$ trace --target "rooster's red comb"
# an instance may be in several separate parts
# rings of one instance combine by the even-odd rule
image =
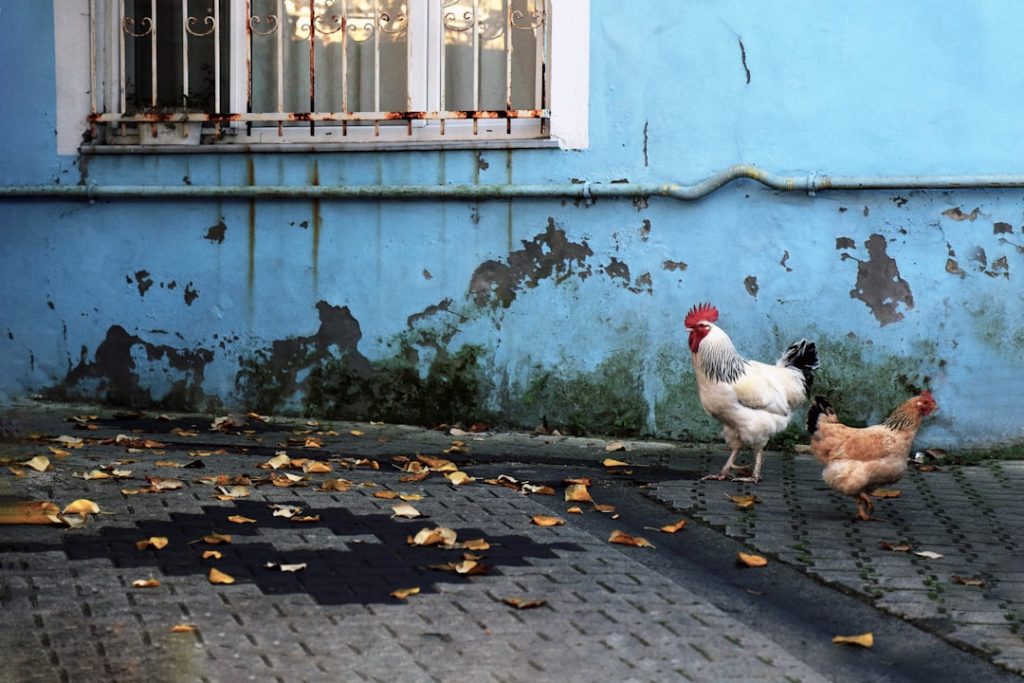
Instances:
[[[929,401],[933,403],[935,402],[932,393],[926,389],[921,392],[920,397]]]
[[[708,303],[703,303],[693,306],[687,314],[684,323],[686,328],[691,328],[702,322],[708,322],[712,323],[718,320],[718,312],[716,308]]]

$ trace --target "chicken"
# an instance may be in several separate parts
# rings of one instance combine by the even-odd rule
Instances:
[[[868,493],[876,488],[900,481],[906,469],[909,451],[924,418],[936,409],[937,405],[930,392],[926,389],[918,396],[911,398],[895,409],[883,423],[863,428],[853,428],[839,422],[833,408],[825,398],[817,397],[808,412],[807,423],[811,438],[810,448],[815,457],[825,466],[821,475],[826,484],[835,491],[857,498],[857,519],[870,520],[874,504]]]
[[[720,473],[707,475],[704,479],[760,482],[764,448],[771,436],[786,428],[795,410],[806,401],[819,360],[815,344],[803,339],[791,345],[774,365],[746,359],[739,354],[728,335],[714,323],[718,320],[718,310],[709,304],[694,305],[685,317],[700,402],[705,411],[723,425],[722,435],[731,452]],[[738,452],[744,447],[753,449],[755,461],[752,476],[732,479],[731,474]]]

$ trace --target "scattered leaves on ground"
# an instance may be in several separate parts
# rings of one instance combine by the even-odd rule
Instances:
[[[263,566],[268,569],[276,569],[282,572],[292,573],[304,570],[308,567],[307,563],[298,563],[286,564],[284,563],[280,564],[272,562],[267,562]]]
[[[0,524],[5,525],[28,524],[60,524],[59,506],[47,501],[18,501],[0,503]]]
[[[951,579],[953,583],[966,586],[977,587],[985,587],[985,580],[979,577],[962,577],[958,575],[952,575]]]
[[[168,630],[172,633],[189,633],[195,631],[196,629],[195,625],[185,624],[178,624],[173,626]]]
[[[594,502],[588,490],[587,485],[580,483],[571,483],[567,485],[564,496],[566,501],[575,502]]]
[[[607,542],[618,544],[646,548],[654,548],[654,545],[644,538],[637,536],[632,536],[620,530],[613,530]]]
[[[622,461],[609,458],[607,458],[602,461],[602,465],[607,468],[624,467],[628,466],[628,463]]]
[[[687,524],[687,520],[683,519],[678,521],[674,523],[665,525],[658,529],[664,533],[673,534],[683,529]]]
[[[744,510],[753,509],[757,503],[762,501],[754,495],[750,494],[742,494],[740,495],[735,495],[729,496],[729,499],[736,505],[737,509]]]
[[[411,587],[409,588],[405,588],[397,589],[389,594],[393,597],[403,600],[411,596],[416,595],[420,593],[420,587]]]
[[[231,515],[226,519],[230,522],[238,524],[247,524],[256,523],[257,520],[241,515]]]
[[[39,472],[44,472],[52,468],[48,457],[40,455],[38,455],[20,464]]]
[[[202,559],[221,559],[223,556],[221,552],[216,550],[207,550],[202,553]]]
[[[457,533],[452,529],[445,527],[423,528],[414,536],[409,541],[409,545],[416,546],[426,546],[439,545],[447,547],[451,547],[455,544],[457,537]]]
[[[475,481],[475,478],[462,471],[456,471],[445,474],[446,479],[448,479],[450,483],[457,486],[466,484]]]
[[[93,501],[86,499],[78,499],[69,504],[62,510],[62,514],[67,515],[72,514],[83,515],[98,514],[100,510],[99,506]]]
[[[943,557],[943,555],[939,553],[932,551],[915,551],[913,554],[928,559],[939,559]]]
[[[161,586],[161,581],[151,577],[147,579],[141,579],[133,581],[131,585],[135,588],[153,588]]]
[[[850,636],[835,636],[832,642],[837,644],[854,645],[866,648],[872,648],[874,641],[872,632],[862,634]]]
[[[908,552],[911,550],[911,546],[905,542],[891,542],[883,540],[878,542],[882,549],[895,552]]]
[[[578,506],[572,506],[566,510],[567,513],[576,514],[582,514],[582,509]]]
[[[622,451],[626,450],[626,446],[624,442],[620,441],[614,441],[607,444],[603,449],[607,452],[613,452]]]
[[[232,542],[232,536],[228,534],[213,533],[203,536],[201,540],[205,543],[210,545],[229,544]]]
[[[754,554],[750,554],[742,552],[737,553],[737,562],[743,566],[754,568],[767,566],[768,560],[762,556]]]

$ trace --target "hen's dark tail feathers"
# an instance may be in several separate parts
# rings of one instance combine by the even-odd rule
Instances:
[[[817,396],[808,410],[807,417],[807,429],[808,433],[813,435],[817,430],[819,419],[822,415],[835,417],[835,412],[832,405],[823,397]]]
[[[814,374],[819,366],[819,358],[815,343],[802,339],[789,346],[780,359],[779,364],[785,367],[794,367],[802,372],[804,380],[805,391],[809,391],[813,384]]]

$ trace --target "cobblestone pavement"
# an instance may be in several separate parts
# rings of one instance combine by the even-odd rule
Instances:
[[[536,515],[550,516],[565,490],[560,480],[554,498],[477,480],[457,486],[439,470],[416,482],[406,470],[421,455],[463,463],[469,476],[477,465],[513,463],[596,464],[606,455],[603,441],[504,434],[459,436],[396,426],[249,421],[230,433],[210,430],[211,417],[108,415],[68,423],[66,416],[98,412],[84,406],[30,406],[14,411],[22,440],[0,445],[0,500],[95,501],[101,510],[83,527],[0,525],[0,641],[5,657],[0,680],[21,681],[522,681],[825,680],[813,663],[661,573],[636,558],[649,550],[610,544],[574,520],[601,513],[585,502],[578,517],[561,504],[563,525],[544,527],[530,521]],[[899,499],[880,502],[876,511],[886,522],[852,524],[853,503],[826,491],[810,458],[771,454],[763,483],[755,487],[694,480],[719,457],[669,444],[636,442],[613,455],[636,465],[624,478],[651,479],[643,493],[663,503],[653,528],[688,516],[743,541],[775,562],[783,562],[979,653],[1011,671],[1024,671],[1024,642],[1019,635],[1024,585],[1020,548],[1024,463],[1010,462],[909,475]],[[468,547],[415,546],[409,542],[423,528],[450,527]],[[324,464],[311,470],[259,468],[280,452]],[[752,491],[760,500],[752,510],[740,511],[727,495]],[[881,549],[880,541],[943,554],[937,559]],[[102,468],[131,471],[126,479],[84,479],[79,476]],[[486,570],[464,574],[430,567],[476,561]],[[40,472],[21,464],[37,454],[47,456],[53,469]],[[406,503],[423,515],[412,520],[396,516],[394,506]],[[231,586],[210,583],[211,568],[235,578]],[[543,600],[539,607],[515,609],[505,599]],[[163,549],[135,545],[153,537],[168,539]],[[984,586],[956,585],[952,576],[983,580]],[[400,599],[392,591],[418,587],[419,593]],[[214,533],[231,535],[230,543],[210,543]],[[133,582],[152,578],[159,587],[133,587]],[[54,438],[84,439],[77,449]],[[339,480],[336,490],[322,491],[325,482]]]

